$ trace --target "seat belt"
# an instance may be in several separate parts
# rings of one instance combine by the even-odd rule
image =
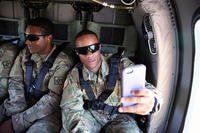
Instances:
[[[87,95],[90,100],[95,100],[95,96],[92,90],[91,86],[89,82],[84,80],[83,78],[82,67],[83,69],[83,64],[81,63],[80,62],[77,66],[79,74],[80,85],[85,89]]]
[[[99,100],[104,101],[110,96],[114,89],[119,73],[118,72],[120,62],[121,56],[121,55],[123,51],[119,51],[118,49],[118,52],[111,57],[110,61],[109,72],[108,76],[107,89],[105,89],[105,91],[101,93],[100,97],[99,95]]]
[[[31,55],[30,53],[27,57],[27,61],[25,62],[26,68],[25,76],[26,74],[25,81],[25,93],[27,97],[28,94],[28,90],[31,86],[32,76],[33,66],[32,68],[33,64],[33,60],[31,60]]]
[[[60,45],[56,47],[56,48],[49,57],[44,63],[38,74],[36,76],[35,80],[32,82],[33,61],[31,60],[31,56],[29,56],[29,58],[27,62],[25,63],[26,65],[26,81],[25,79],[26,87],[26,96],[31,95],[37,98],[41,98],[46,92],[41,91],[42,88],[41,87],[45,76],[51,67],[52,67],[55,60],[59,53],[63,50],[65,46],[64,45]]]

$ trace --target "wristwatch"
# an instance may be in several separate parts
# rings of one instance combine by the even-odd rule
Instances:
[[[154,99],[154,105],[151,112],[149,113],[151,114],[156,112],[160,110],[160,103],[159,103],[157,98],[155,96]]]

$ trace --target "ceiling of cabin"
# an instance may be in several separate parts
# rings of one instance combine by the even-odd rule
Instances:
[[[19,0],[21,1],[33,3],[37,3],[48,2],[53,2],[51,1],[61,3],[66,3],[70,2],[68,3],[75,2],[83,2],[94,3],[92,2],[100,3],[104,3],[120,5],[124,5],[128,6],[126,5],[131,5],[136,1],[138,0],[28,0],[30,1],[24,0]],[[3,0],[6,1],[12,1],[10,0]]]

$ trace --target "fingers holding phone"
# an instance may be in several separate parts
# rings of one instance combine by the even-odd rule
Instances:
[[[133,92],[135,89],[137,93],[137,89],[138,90],[145,88],[145,83],[146,71],[146,67],[143,64],[137,65],[130,66],[124,69],[122,73],[122,97],[131,97],[134,95],[130,92]],[[125,108],[127,106],[131,106],[135,104],[133,101],[127,101],[122,104]]]
[[[124,113],[133,113],[142,115],[146,115],[149,114],[149,113],[152,109],[154,105],[154,95],[153,91],[150,90],[146,88],[143,88],[139,90],[135,90],[131,92],[132,96],[124,97],[121,98],[121,102],[124,103],[135,103],[133,104],[128,106],[124,106],[119,108],[119,112]]]
[[[142,115],[146,115],[150,113],[154,107],[155,99],[155,93],[151,89],[147,89],[145,86],[146,68],[144,65],[140,64],[141,65],[130,66],[124,69],[122,73],[122,96],[121,101],[122,105],[119,109],[119,112],[124,113],[133,113]]]

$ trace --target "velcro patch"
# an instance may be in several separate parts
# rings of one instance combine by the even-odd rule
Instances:
[[[55,77],[54,78],[54,84],[56,85],[60,85],[64,84],[64,80],[63,77],[59,77],[57,76]]]
[[[5,69],[9,69],[11,66],[11,61],[9,60],[5,60],[7,61],[3,61],[2,64],[4,68]]]

